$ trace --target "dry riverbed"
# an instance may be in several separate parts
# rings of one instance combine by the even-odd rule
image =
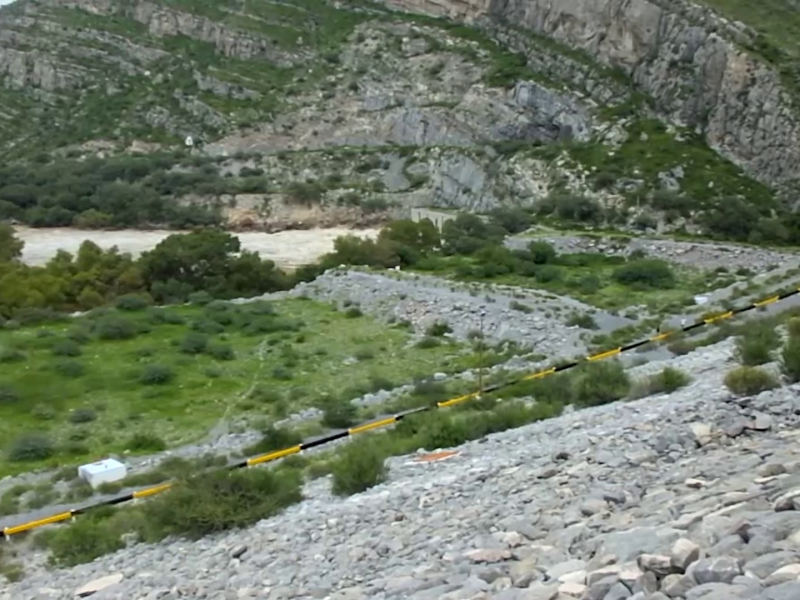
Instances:
[[[136,230],[102,231],[64,228],[40,229],[17,227],[17,234],[25,243],[22,259],[28,265],[43,265],[61,249],[75,254],[84,240],[90,240],[105,249],[116,245],[120,251],[130,253],[135,256],[153,248],[166,237],[181,231],[159,230],[140,231]],[[243,249],[259,252],[262,258],[269,258],[281,267],[292,268],[313,262],[324,254],[333,250],[333,243],[337,237],[348,234],[364,237],[376,237],[378,229],[351,230],[344,228],[328,228],[330,229],[290,230],[276,233],[244,232],[234,234],[240,239]]]

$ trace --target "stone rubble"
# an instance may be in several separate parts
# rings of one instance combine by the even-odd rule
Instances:
[[[693,374],[693,383],[677,392],[582,410],[463,445],[458,456],[443,462],[419,463],[406,457],[390,458],[388,482],[348,499],[333,498],[328,477],[307,483],[304,502],[251,528],[193,542],[177,540],[154,545],[138,545],[69,570],[47,570],[42,554],[29,555],[26,580],[1,588],[0,600],[74,599],[77,588],[105,576],[123,576],[121,581],[91,596],[100,600],[254,599],[511,600],[798,600],[800,591],[800,385],[792,385],[749,397],[734,397],[720,384],[732,355],[729,341],[668,362]],[[632,371],[643,377],[659,367],[646,364]]]
[[[615,256],[627,256],[636,251],[642,251],[649,256],[678,264],[706,270],[713,270],[723,267],[732,272],[740,268],[746,268],[754,273],[763,274],[779,267],[797,267],[800,263],[800,257],[796,253],[743,245],[719,243],[697,243],[666,239],[633,238],[576,236],[565,235],[545,235],[537,238],[523,237],[512,237],[507,240],[507,245],[514,249],[523,249],[534,240],[544,241],[551,244],[560,253],[577,253],[581,252],[598,253]]]
[[[343,308],[347,302],[374,316],[388,320],[409,321],[416,331],[421,333],[438,321],[446,321],[452,328],[454,338],[464,339],[481,329],[481,310],[485,311],[483,322],[483,333],[486,339],[494,342],[510,340],[531,348],[538,353],[553,356],[569,356],[585,352],[585,346],[580,337],[585,330],[564,323],[570,311],[591,312],[599,327],[598,332],[607,332],[636,322],[632,320],[611,314],[571,299],[529,290],[518,290],[513,294],[496,286],[477,287],[480,293],[461,284],[427,276],[408,276],[403,273],[380,274],[355,270],[329,270],[312,282],[300,285],[287,294],[294,297],[308,297],[321,301],[333,301]],[[530,312],[513,309],[514,301],[527,306]]]

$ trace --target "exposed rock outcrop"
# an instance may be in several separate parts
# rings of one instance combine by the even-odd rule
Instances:
[[[750,34],[742,25],[735,26],[703,9],[680,1],[660,2],[653,0],[579,0],[555,3],[548,0],[384,0],[391,7],[483,24],[491,28],[521,27],[584,51],[603,63],[620,69],[655,100],[659,109],[674,122],[700,128],[709,144],[760,180],[770,184],[787,185],[800,182],[800,112],[775,70],[742,49],[736,42],[747,41]]]

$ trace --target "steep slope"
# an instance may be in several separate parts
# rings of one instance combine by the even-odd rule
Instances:
[[[556,39],[620,70],[655,101],[656,107],[674,122],[698,128],[710,145],[743,166],[759,180],[773,184],[797,184],[800,167],[800,119],[796,100],[791,95],[798,85],[797,71],[779,73],[781,53],[756,31],[739,22],[734,23],[698,6],[683,1],[615,0],[585,0],[554,4],[548,0],[389,0],[388,4],[405,9],[472,21],[507,32],[520,48],[532,52],[535,45],[528,42],[528,31]],[[771,52],[772,61],[757,58],[746,50]]]
[[[345,500],[331,495],[328,476],[307,483],[305,501],[248,529],[218,535],[193,543],[180,539],[126,548],[88,564],[53,572],[42,567],[43,555],[31,557],[27,578],[0,591],[0,599],[72,598],[77,588],[104,576],[98,599],[193,597],[457,600],[616,599],[712,598],[716,600],[788,600],[800,594],[798,555],[800,548],[800,514],[797,510],[798,430],[796,386],[765,392],[756,397],[733,398],[720,383],[732,351],[732,343],[724,342],[667,363],[691,373],[696,380],[681,392],[583,410],[465,444],[448,460],[426,463],[409,456],[390,459],[389,481]],[[636,368],[639,377],[655,372],[665,363]]]
[[[422,205],[483,211],[509,204],[531,206],[551,194],[588,196],[605,207],[599,221],[634,229],[685,230],[760,241],[786,241],[795,227],[776,222],[776,189],[790,189],[798,172],[798,134],[789,91],[774,70],[710,30],[716,21],[698,25],[687,16],[644,2],[559,5],[557,10],[532,2],[430,2],[413,1],[329,3],[321,0],[291,2],[96,0],[20,0],[0,10],[0,157],[37,161],[28,173],[16,167],[0,173],[0,215],[39,225],[120,225],[104,201],[75,199],[75,195],[102,196],[96,174],[123,171],[125,181],[182,204],[209,206],[223,219],[238,226],[273,227],[357,221],[376,212]],[[63,160],[40,170],[52,152],[70,158],[130,152],[146,153],[181,148],[189,135],[196,145],[190,156],[162,156],[145,166],[119,160],[112,166],[87,169]],[[740,231],[715,229],[702,215],[716,209],[749,226]],[[396,12],[398,8],[470,21],[467,25],[423,15]],[[80,183],[63,175],[80,171]]]

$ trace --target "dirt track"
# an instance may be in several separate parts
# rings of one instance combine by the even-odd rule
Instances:
[[[46,229],[34,229],[19,226],[16,233],[25,243],[22,260],[29,265],[42,265],[54,256],[60,248],[74,254],[84,240],[91,240],[103,248],[109,248],[115,245],[123,252],[128,252],[135,256],[152,248],[169,235],[180,232],[164,230],[146,231],[128,230],[108,231],[79,230],[66,228]],[[359,230],[350,230],[343,228],[285,231],[272,234],[257,232],[237,233],[244,249],[259,252],[262,258],[270,258],[283,267],[294,267],[312,262],[333,249],[333,242],[339,236],[351,233],[360,237],[374,237],[378,230],[371,229]]]

